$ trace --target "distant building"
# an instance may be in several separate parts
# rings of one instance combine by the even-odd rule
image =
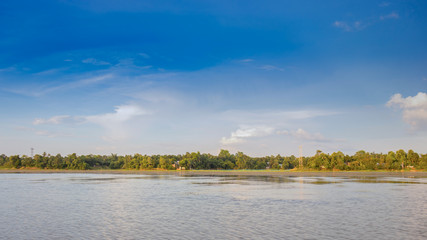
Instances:
[[[173,167],[177,170],[185,170],[185,167],[181,167],[179,164],[179,161],[177,161],[173,163],[172,166]]]

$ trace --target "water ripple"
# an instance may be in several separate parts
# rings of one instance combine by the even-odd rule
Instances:
[[[425,179],[379,178],[285,177],[253,177],[241,176],[213,177],[159,176],[63,174],[32,174],[15,176],[0,175],[0,233],[0,239],[285,239],[427,239],[427,226],[427,195]]]

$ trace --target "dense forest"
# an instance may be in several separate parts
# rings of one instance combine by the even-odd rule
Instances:
[[[207,154],[202,154],[198,152],[187,153],[183,155],[143,155],[139,154],[120,156],[115,154],[107,155],[81,155],[71,154],[66,156],[56,155],[52,155],[44,153],[41,155],[37,154],[33,157],[16,155],[8,156],[4,154],[0,155],[0,168],[13,168],[17,169],[24,168],[53,169],[72,169],[76,170],[97,169],[165,169],[169,170],[180,169],[282,169],[288,169],[299,168],[299,159],[293,155],[286,157],[281,156],[251,157],[241,152],[233,154],[226,150],[221,150],[218,156]],[[335,152],[331,154],[326,154],[319,150],[313,157],[302,157],[303,165],[303,169],[320,170],[378,170],[427,169],[427,154],[419,154],[410,149],[407,153],[403,150],[399,150],[395,152],[391,151],[386,154],[378,153],[370,153],[363,151],[358,151],[353,156],[346,155],[341,152]]]

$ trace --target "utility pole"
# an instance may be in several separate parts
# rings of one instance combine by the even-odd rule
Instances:
[[[299,148],[299,168],[302,169],[303,168],[303,164],[302,149],[302,145],[300,145]]]
[[[34,147],[33,149],[31,146],[31,158],[33,158]]]

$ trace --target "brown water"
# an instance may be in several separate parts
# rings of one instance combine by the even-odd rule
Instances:
[[[386,178],[284,177],[213,176],[209,177],[164,175],[166,176],[93,174],[0,174],[0,239],[427,239],[427,178]]]

